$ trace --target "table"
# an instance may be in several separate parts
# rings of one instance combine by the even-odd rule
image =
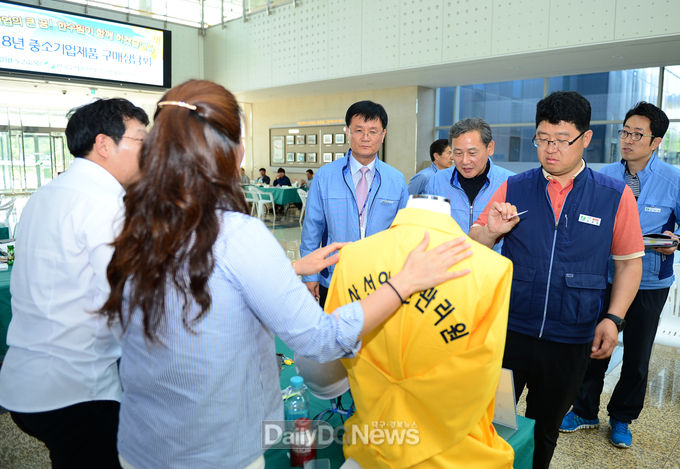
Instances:
[[[275,204],[284,206],[288,204],[301,204],[302,202],[297,192],[298,188],[290,187],[266,187],[252,186],[263,192],[272,194],[273,199]]]
[[[533,462],[534,441],[533,437],[534,429],[534,421],[518,415],[518,430],[513,433],[510,429],[497,427],[498,432],[512,447],[515,452],[514,469],[531,469]],[[329,447],[317,450],[317,460],[324,459],[330,460],[331,469],[338,469],[345,460],[341,445],[334,443]],[[268,450],[265,454],[266,469],[281,469],[290,467],[287,452],[282,450]],[[314,416],[330,407],[329,401],[321,400],[310,394],[310,416]],[[291,377],[296,374],[294,365],[289,365],[282,370],[280,383],[282,388],[287,387]],[[292,358],[294,353],[276,337],[276,351]],[[345,408],[349,407],[351,398],[347,392],[342,398],[342,402]],[[333,416],[330,423],[334,425],[341,425],[339,416]]]
[[[6,340],[7,338],[7,330],[12,316],[11,305],[11,297],[9,288],[12,266],[10,266],[8,271],[0,271],[0,362],[4,357],[8,348]]]

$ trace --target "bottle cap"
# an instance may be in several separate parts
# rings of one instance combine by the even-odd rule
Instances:
[[[300,388],[302,387],[304,383],[304,379],[300,376],[294,376],[290,378],[290,383],[293,388]]]
[[[311,429],[311,421],[309,418],[303,417],[304,418],[300,418],[296,419],[295,424],[295,429],[300,430],[307,430]]]

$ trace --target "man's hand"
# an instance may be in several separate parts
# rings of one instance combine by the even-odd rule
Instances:
[[[304,282],[312,296],[317,300],[319,299],[319,282],[315,281],[310,281],[312,282]]]
[[[319,248],[292,264],[296,274],[304,276],[316,274],[328,267],[337,263],[339,259],[339,250],[348,243],[334,242],[332,244]],[[318,282],[304,282],[307,283],[316,283],[317,297],[318,295]],[[308,290],[310,287],[308,284]]]
[[[677,250],[678,246],[677,245],[675,246],[668,247],[662,248],[654,248],[654,250],[664,255],[668,256],[673,255],[673,253]],[[674,239],[676,240],[680,240],[673,232],[667,230],[662,233],[670,236]]]
[[[618,342],[618,328],[612,320],[606,318],[599,322],[596,328],[591,351],[590,357],[594,359],[600,359],[609,358]]]
[[[473,225],[468,233],[470,237],[490,248],[494,247],[500,237],[511,230],[520,221],[520,217],[516,216],[518,212],[516,206],[506,203],[493,202],[489,208],[487,220],[487,224],[483,226],[477,225]]]
[[[517,207],[507,202],[502,203],[494,202],[490,208],[488,214],[487,226],[490,234],[498,237],[508,232],[520,221],[520,217],[517,216]]]

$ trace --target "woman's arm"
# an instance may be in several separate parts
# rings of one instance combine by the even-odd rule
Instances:
[[[364,323],[358,339],[379,325],[399,308],[403,300],[416,292],[428,289],[449,280],[460,277],[469,273],[469,269],[458,271],[448,272],[450,268],[472,254],[465,237],[460,237],[442,244],[432,250],[426,251],[429,241],[429,235],[427,231],[422,241],[410,252],[401,271],[392,277],[389,281],[367,297],[360,301],[364,314]],[[338,262],[339,257],[337,251],[348,243],[334,243],[311,253],[293,264],[294,269],[298,275],[310,275]]]

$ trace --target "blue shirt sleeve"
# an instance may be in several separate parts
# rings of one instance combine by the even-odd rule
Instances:
[[[422,173],[418,171],[411,179],[408,184],[408,191],[409,195],[416,195],[422,193],[423,186],[425,185]]]
[[[295,273],[290,262],[282,248],[260,220],[250,218],[237,234],[230,236],[223,250],[225,268],[230,269],[237,280],[246,303],[255,315],[293,350],[321,362],[355,354],[361,347],[357,338],[363,326],[363,309],[358,302],[346,305],[330,315],[325,313]]]
[[[399,209],[405,208],[409,198],[409,193],[407,189],[407,187],[404,180],[402,184],[401,196],[400,198],[399,205]]]
[[[320,247],[321,247],[322,237],[327,227],[321,193],[322,189],[319,184],[320,178],[318,175],[312,181],[308,194],[306,204],[304,221],[301,235],[300,254],[302,258]],[[319,281],[319,274],[304,276],[301,278],[305,282]]]

